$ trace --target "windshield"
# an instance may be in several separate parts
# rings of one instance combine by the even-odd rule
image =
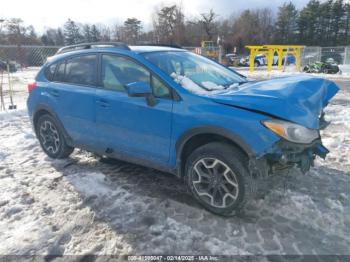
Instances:
[[[200,56],[190,52],[185,52],[172,51],[168,52],[161,52],[143,53],[144,57],[163,71],[172,77],[176,82],[180,84],[185,88],[194,93],[201,94],[216,92],[229,89],[236,88],[241,84],[247,82],[245,78],[234,72],[202,56]]]

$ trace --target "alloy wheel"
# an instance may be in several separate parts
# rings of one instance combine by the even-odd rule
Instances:
[[[192,181],[193,186],[197,194],[201,200],[210,205],[217,208],[225,208],[231,205],[233,205],[238,197],[239,191],[238,181],[236,175],[229,166],[222,161],[218,159],[214,158],[202,158],[195,163],[193,168]]]
[[[46,120],[41,123],[39,131],[40,136],[41,140],[43,146],[46,151],[52,153],[50,154],[55,154],[58,152],[60,144],[60,140],[58,132],[55,126],[51,121]]]

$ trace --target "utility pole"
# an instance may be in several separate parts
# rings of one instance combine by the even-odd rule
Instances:
[[[221,65],[222,64],[223,48],[223,39],[219,38],[221,37],[219,35],[217,39],[217,44],[219,49],[218,52],[219,50],[218,55],[218,61]]]

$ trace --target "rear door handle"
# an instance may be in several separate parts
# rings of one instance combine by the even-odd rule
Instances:
[[[110,103],[109,105],[108,101],[101,99],[99,100],[97,100],[97,104],[101,107],[106,108],[110,106]]]
[[[51,95],[52,95],[56,97],[59,97],[59,91],[57,90],[52,90],[50,91]]]

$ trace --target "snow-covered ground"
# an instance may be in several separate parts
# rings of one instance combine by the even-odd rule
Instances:
[[[15,88],[22,95],[16,98],[20,110],[0,112],[0,254],[52,255],[73,254],[112,254],[116,255],[131,254],[326,254],[350,254],[350,93],[341,90],[326,109],[326,119],[333,122],[322,134],[325,144],[331,152],[325,161],[318,159],[314,168],[305,176],[296,170],[274,176],[267,180],[258,199],[248,204],[240,215],[230,218],[224,218],[213,215],[196,204],[181,181],[165,173],[119,161],[103,161],[87,152],[78,149],[67,160],[52,160],[43,153],[32,131],[24,104],[26,93],[25,78],[32,79],[34,72],[30,71],[13,75],[18,78]]]
[[[13,96],[13,102],[17,107],[19,109],[26,109],[26,99],[28,95],[27,84],[31,82],[35,77],[38,72],[39,68],[37,67],[31,67],[24,70],[20,70],[15,73],[10,73],[10,83],[12,84]],[[9,80],[7,72],[3,72],[3,87],[4,99],[6,110],[11,103],[10,99]],[[0,85],[1,83],[1,71],[0,73]]]
[[[285,71],[281,71],[277,70],[277,67],[273,67],[273,70],[269,72],[267,70],[267,66],[258,67],[252,72],[249,71],[249,67],[232,67],[233,69],[246,76],[250,78],[257,79],[267,79],[275,77],[289,76],[297,74],[305,74],[303,73],[297,72],[295,67],[294,65],[290,65],[285,68]],[[311,76],[321,77],[332,80],[350,80],[350,65],[339,65],[340,68],[342,72],[341,74],[327,74],[321,73],[317,74],[315,73],[312,74],[308,73],[304,73]]]

